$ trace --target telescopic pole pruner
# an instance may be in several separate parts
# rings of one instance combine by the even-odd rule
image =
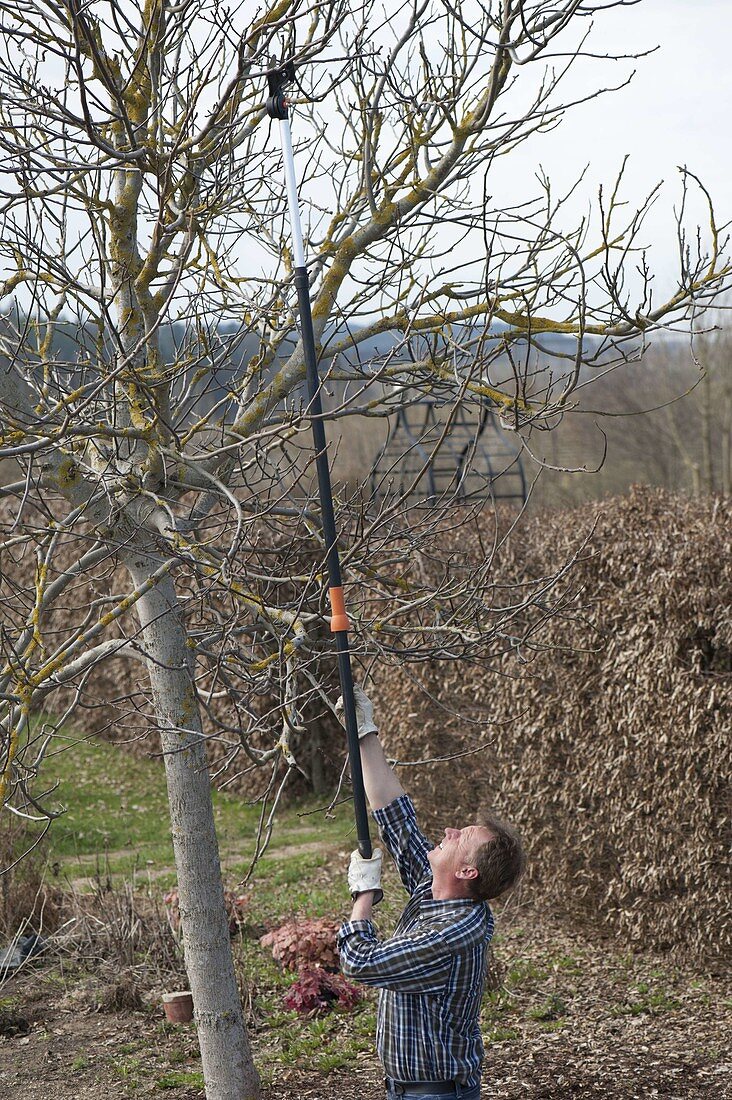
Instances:
[[[337,540],[314,335],[309,292],[309,282],[305,259],[287,101],[284,91],[286,85],[295,79],[295,64],[291,61],[268,73],[269,97],[266,104],[269,117],[278,120],[284,164],[284,171],[295,265],[294,280],[297,293],[301,340],[306,368],[308,398],[315,452],[324,541],[327,549],[327,563],[331,612],[331,631],[335,636],[353,790],[356,825],[359,851],[364,858],[371,858],[372,852],[363,780],[348,641],[349,622],[345,608]]]

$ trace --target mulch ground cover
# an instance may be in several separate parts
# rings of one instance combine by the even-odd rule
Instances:
[[[647,955],[622,955],[615,946],[549,923],[541,913],[522,909],[512,917],[496,948],[505,970],[504,987],[489,998],[484,1023],[486,1054],[483,1100],[561,1100],[572,1097],[593,1098],[691,1100],[732,1096],[732,1000],[725,976],[679,960]],[[39,965],[7,983],[0,992],[0,1098],[11,1100],[91,1100],[153,1096],[175,1100],[199,1100],[203,1095],[194,1025],[168,1026],[157,1008],[137,1010],[121,1007],[114,1013],[95,1011],[94,978],[60,980],[57,971]],[[348,1066],[328,1073],[316,1072],[302,1055],[292,1064],[278,1054],[277,1035],[260,1019],[251,1036],[259,1064],[267,1078],[264,1100],[376,1100],[383,1097],[382,1074],[374,1053],[359,1053]],[[346,1041],[352,1018],[345,1014],[338,1023]]]

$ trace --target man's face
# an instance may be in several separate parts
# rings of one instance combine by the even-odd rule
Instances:
[[[434,875],[453,876],[468,867],[474,867],[473,859],[478,848],[491,839],[493,834],[486,826],[472,825],[462,829],[446,828],[442,840],[427,854]]]

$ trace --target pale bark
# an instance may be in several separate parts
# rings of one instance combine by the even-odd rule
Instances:
[[[192,681],[189,654],[173,581],[167,576],[137,603],[165,764],[186,966],[192,994],[208,1100],[257,1100],[261,1088],[244,1026],[242,1007],[235,976],[226,915],[208,769],[198,705]],[[126,563],[136,588],[141,585],[161,562],[142,552],[127,557]]]

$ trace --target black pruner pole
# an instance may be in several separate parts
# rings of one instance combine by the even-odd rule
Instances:
[[[335,635],[354,798],[354,805],[359,851],[364,858],[371,858],[372,854],[359,745],[348,639],[349,622],[345,609],[337,542],[329,467],[320,393],[320,385],[309,292],[309,281],[306,267],[287,102],[284,92],[284,86],[295,78],[294,62],[289,63],[268,73],[269,95],[266,108],[270,117],[278,120],[282,150],[295,265],[294,278],[298,302],[301,338],[306,368],[308,394],[316,461],[324,540],[327,548],[327,563],[331,612],[331,632]]]

